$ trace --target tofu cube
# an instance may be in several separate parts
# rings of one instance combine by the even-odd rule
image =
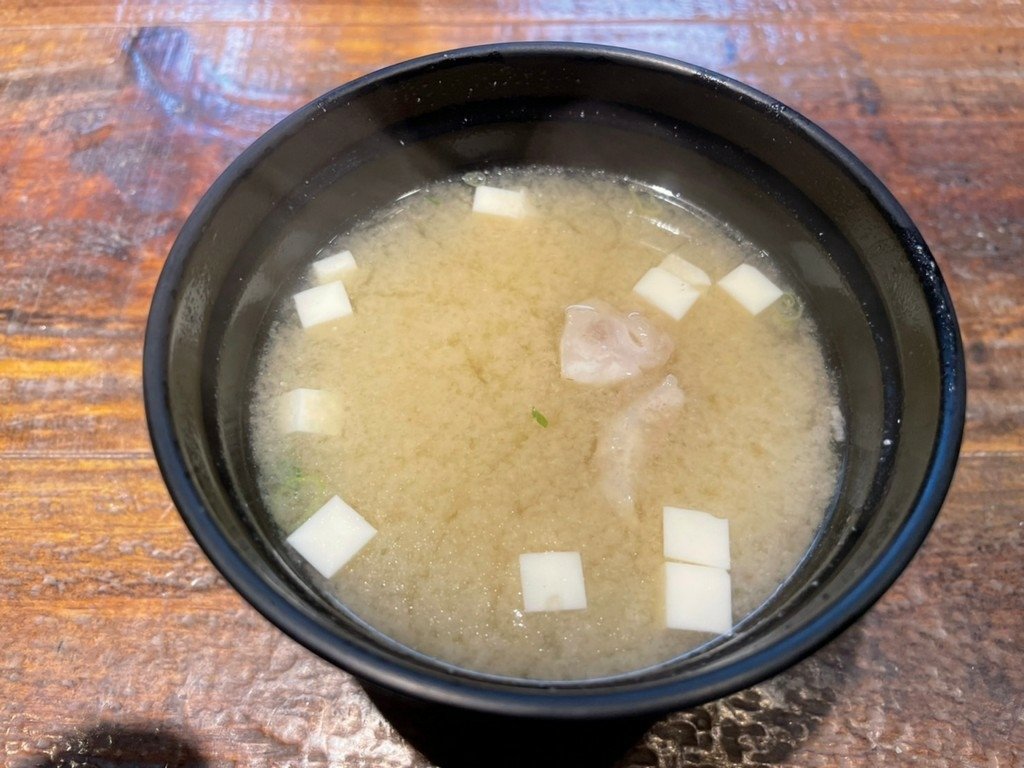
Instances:
[[[543,552],[520,554],[520,573],[525,612],[576,610],[586,609],[587,603],[581,557],[579,552]]]
[[[523,218],[527,213],[525,192],[501,189],[482,185],[475,188],[472,208],[473,212],[511,218]]]
[[[730,573],[722,569],[683,563],[667,562],[665,568],[666,626],[671,629],[688,630],[724,634],[732,629],[731,585]]]
[[[352,314],[352,307],[343,284],[339,280],[314,287],[295,294],[293,298],[302,326],[306,328],[338,319]]]
[[[303,388],[297,388],[282,395],[278,404],[279,427],[283,434],[302,433],[331,435],[338,434],[338,422],[339,412],[336,394],[327,391]]]
[[[757,315],[773,303],[783,295],[783,291],[778,287],[758,269],[748,264],[741,264],[720,280],[718,285],[728,293],[752,314]]]
[[[702,291],[711,286],[711,279],[707,273],[692,263],[675,254],[668,254],[659,265],[660,268],[666,270],[698,290]]]
[[[352,253],[347,250],[342,250],[313,262],[312,269],[315,279],[320,283],[331,281],[340,280],[344,275],[357,269],[357,265]]]
[[[729,521],[701,511],[665,506],[663,510],[663,536],[664,556],[668,559],[725,569],[730,569]]]
[[[285,540],[325,578],[330,578],[355,556],[377,533],[376,529],[354,510],[337,496],[333,497],[318,510]]]
[[[689,310],[701,294],[698,290],[674,274],[660,267],[654,267],[647,271],[633,288],[634,292],[675,320],[680,320]]]

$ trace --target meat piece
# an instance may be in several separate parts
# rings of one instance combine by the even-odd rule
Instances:
[[[673,344],[669,336],[657,328],[638,312],[623,315],[607,303],[595,298],[566,308],[566,321],[560,344],[561,372],[563,378],[586,384],[605,385],[619,382],[665,363],[673,351]]]
[[[623,519],[635,520],[634,481],[638,464],[642,461],[646,441],[645,432],[663,423],[684,404],[684,395],[674,375],[668,375],[660,384],[638,397],[615,416],[605,428],[599,439],[593,459],[594,464],[599,474],[599,484],[607,500]]]

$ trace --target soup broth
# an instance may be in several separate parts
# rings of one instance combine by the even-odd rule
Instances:
[[[736,622],[762,604],[790,574],[808,548],[835,489],[841,423],[834,390],[814,327],[770,259],[726,226],[676,198],[660,196],[626,179],[538,168],[449,180],[415,192],[339,238],[311,261],[342,245],[358,266],[339,273],[353,313],[304,328],[290,299],[282,304],[260,358],[250,422],[261,492],[277,524],[287,536],[336,494],[377,531],[329,580],[309,574],[357,616],[400,643],[454,665],[495,674],[544,679],[579,679],[627,672],[677,656],[714,639],[715,633],[667,628],[663,508],[695,509],[728,521],[732,615]],[[570,307],[585,321],[605,313],[632,324],[622,343],[649,356],[644,365],[611,381],[583,381],[566,376]],[[578,552],[586,594],[585,609],[525,611],[520,554]],[[679,321],[633,289],[668,253],[682,258],[711,278]],[[718,283],[741,263],[753,266],[784,294],[755,315]],[[312,433],[281,425],[289,393],[300,387],[327,394],[302,406],[314,410]],[[473,210],[479,184],[523,193],[514,199],[495,198],[506,216]],[[296,292],[317,284],[314,274],[306,274]]]

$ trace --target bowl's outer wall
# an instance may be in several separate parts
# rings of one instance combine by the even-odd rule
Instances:
[[[964,418],[962,350],[952,308],[933,261],[912,223],[876,179],[832,139],[773,100],[708,72],[642,54],[578,45],[519,45],[464,50],[401,65],[328,94],[279,124],[232,165],[200,203],[172,250],[154,298],[146,344],[144,373],[147,414],[157,455],[175,501],[200,544],[237,589],[281,628],[326,658],[380,684],[444,703],[510,714],[560,717],[605,716],[683,706],[716,697],[772,674],[827,640],[864,611],[902,570],[928,530],[951,478]],[[613,681],[551,687],[509,683],[449,670],[395,647],[337,611],[297,573],[261,509],[245,449],[245,409],[254,358],[271,306],[291,289],[301,264],[345,225],[427,182],[474,168],[535,163],[601,168],[678,192],[731,222],[760,246],[782,258],[808,300],[837,367],[849,434],[844,477],[831,522],[796,578],[742,631],[700,657]]]

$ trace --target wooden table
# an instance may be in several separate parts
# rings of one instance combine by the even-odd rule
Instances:
[[[721,701],[669,716],[646,732],[620,762],[622,766],[834,765],[1024,766],[1024,267],[1024,8],[1019,0],[689,0],[646,3],[438,0],[260,2],[8,0],[0,6],[0,596],[0,762],[5,765],[270,765],[425,766],[432,762],[401,737],[350,678],[286,639],[235,594],[200,553],[172,506],[150,451],[141,399],[141,342],[151,293],[173,237],[203,191],[237,153],[277,120],[323,91],[386,64],[440,49],[496,40],[569,39],[640,48],[721,70],[780,98],[832,132],[877,171],[918,222],[950,283],[969,354],[968,428],[955,485],[929,540],[899,582],[865,618],[825,649],[777,678]]]

